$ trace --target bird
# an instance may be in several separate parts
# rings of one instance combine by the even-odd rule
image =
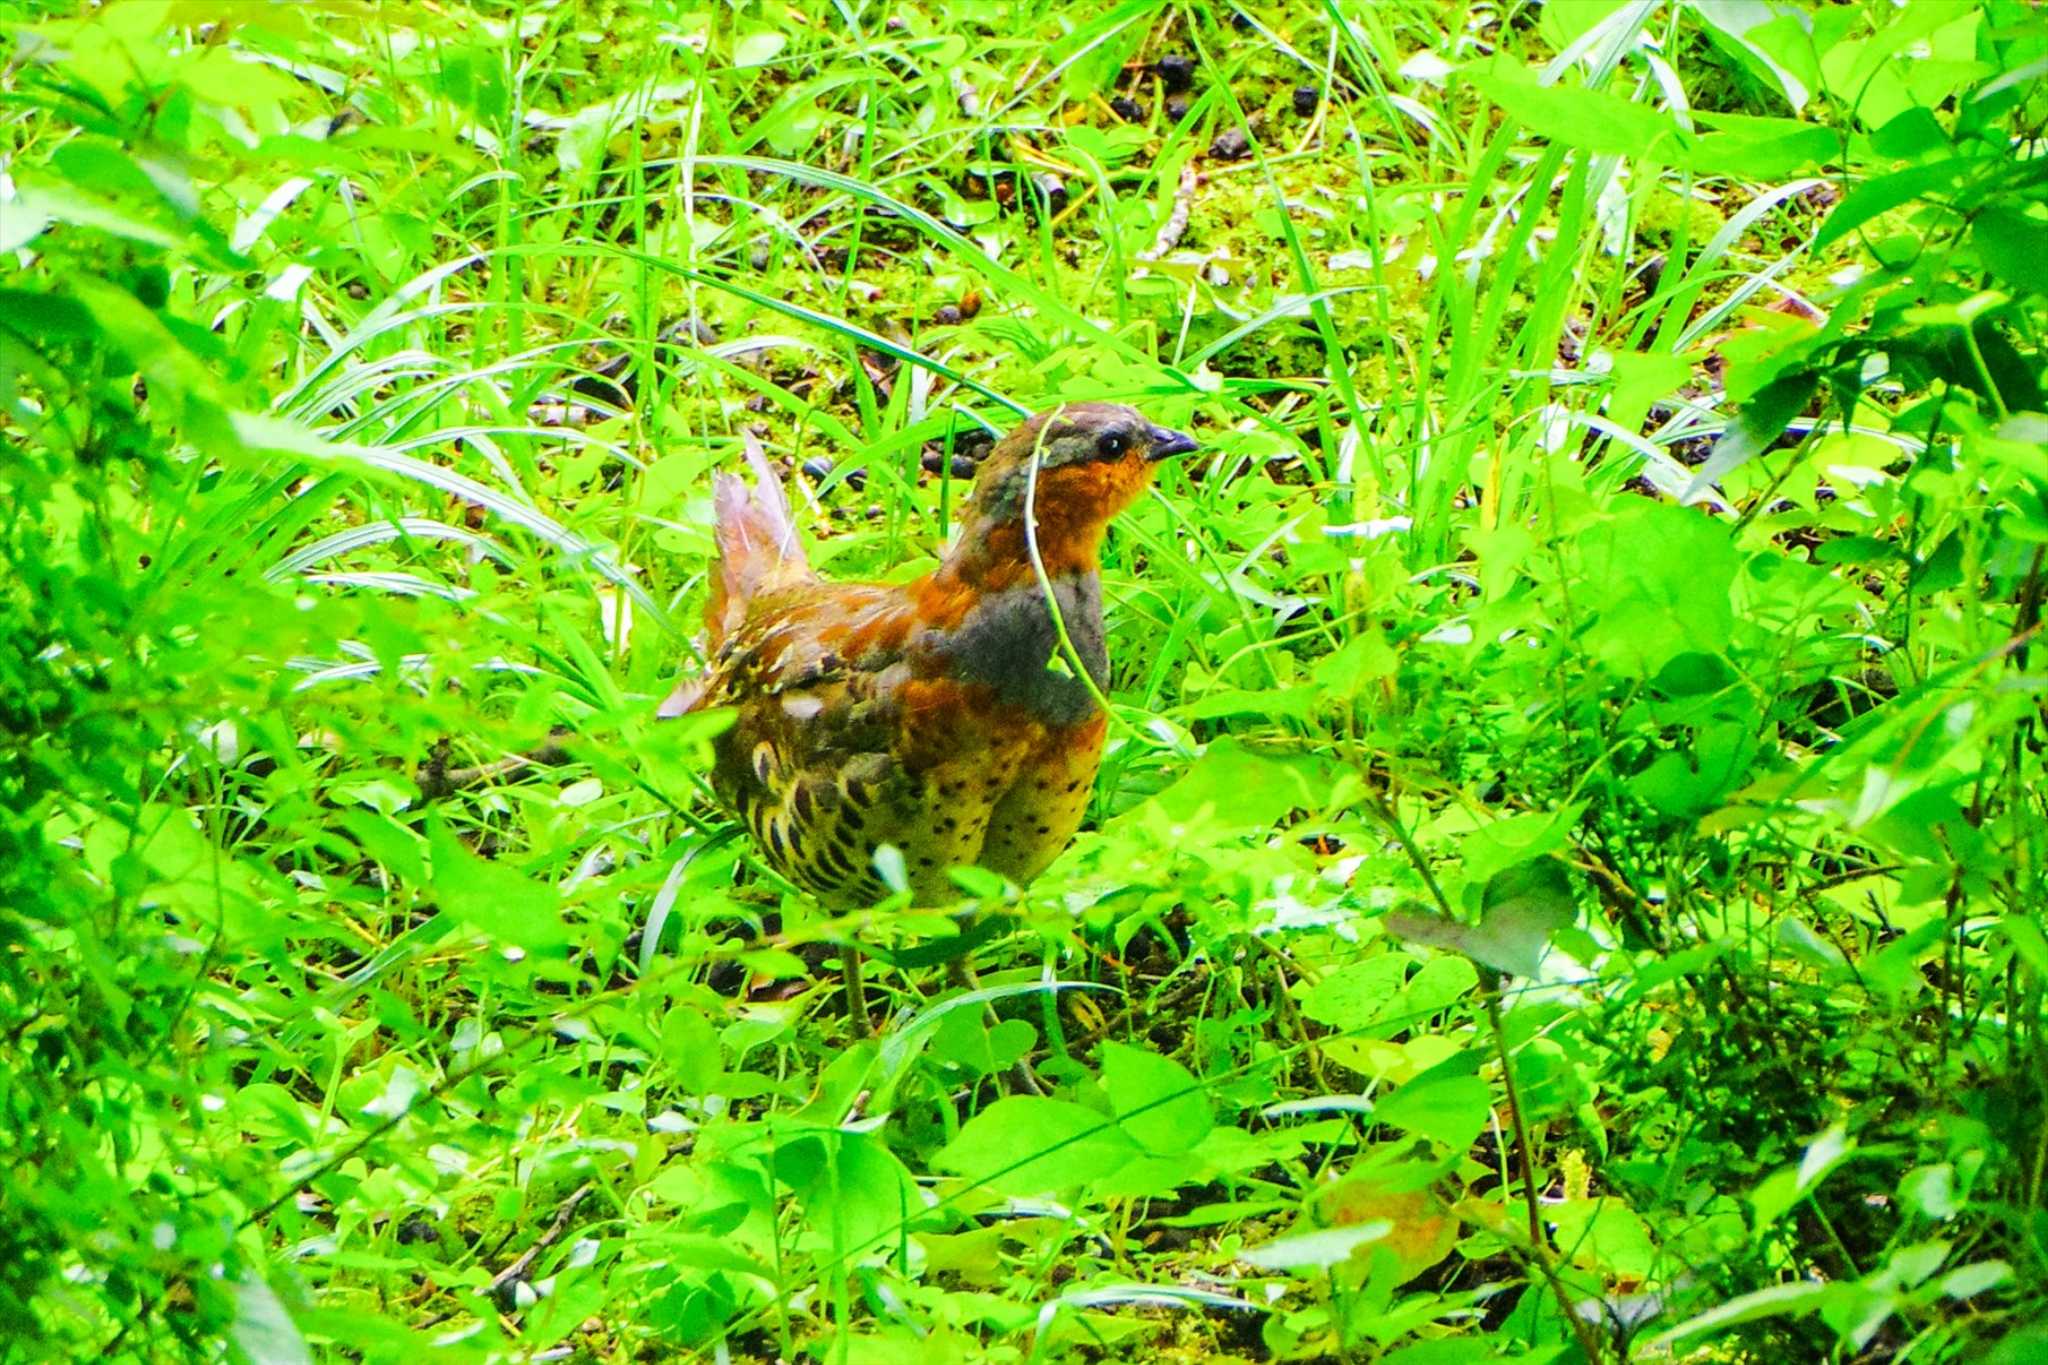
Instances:
[[[766,865],[825,908],[841,911],[875,906],[898,880],[921,907],[960,899],[952,869],[976,866],[1028,885],[1068,846],[1084,817],[1108,728],[1102,700],[1109,678],[1098,556],[1106,525],[1150,485],[1159,462],[1198,448],[1192,436],[1152,424],[1131,406],[1075,401],[1028,417],[994,445],[979,465],[951,549],[933,571],[904,584],[827,581],[815,573],[801,547],[780,481],[757,444],[747,449],[755,483],[721,472],[714,484],[717,553],[704,615],[706,668],[684,680],[659,708],[661,718],[730,707],[734,719],[713,741],[712,791],[747,830]],[[885,844],[899,851],[901,877],[885,878],[876,854]]]

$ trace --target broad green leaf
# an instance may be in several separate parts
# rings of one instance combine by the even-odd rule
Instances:
[[[1467,67],[1463,77],[1519,123],[1552,142],[1590,152],[1641,158],[1649,155],[1671,164],[1681,164],[1692,149],[1693,139],[1669,114],[1606,93],[1561,85],[1541,85],[1533,73],[1504,55],[1487,66]]]
[[[1696,819],[1718,805],[1743,779],[1757,750],[1752,725],[1733,722],[1701,726],[1692,744],[1659,754],[1646,770],[1627,779],[1629,789],[1661,813],[1676,819]],[[1670,672],[1669,667],[1659,674],[1660,679]]]
[[[1936,1220],[1946,1220],[1954,1216],[1960,1207],[1954,1186],[1955,1171],[1951,1163],[1943,1162],[1914,1168],[1901,1179],[1898,1189],[1900,1200],[1906,1208],[1924,1217]]]
[[[1817,1309],[1828,1296],[1831,1285],[1800,1280],[1772,1286],[1738,1296],[1681,1323],[1645,1343],[1644,1352],[1661,1352],[1686,1339],[1706,1332],[1777,1316],[1802,1316]]]
[[[1037,1033],[1030,1023],[1020,1019],[1008,1019],[991,1026],[978,1011],[956,1010],[943,1016],[931,1037],[930,1054],[935,1062],[957,1066],[974,1076],[992,1075],[1011,1066],[1035,1045]]]
[[[1800,15],[1779,9],[1763,0],[1687,0],[1687,6],[1777,86],[1795,113],[1803,108],[1819,78],[1809,26]]]
[[[1900,159],[1909,159],[1952,145],[1948,133],[1930,109],[1916,107],[1900,113],[1871,134],[1872,149],[1882,156]]]
[[[1740,560],[1726,527],[1700,511],[1674,505],[1639,502],[1590,527],[1578,538],[1582,576],[1574,595],[1580,609],[1595,616],[1580,638],[1592,654],[1626,677],[1654,677],[1672,659],[1689,652],[1721,653],[1733,637],[1735,622],[1732,592]]]
[[[2019,290],[2023,295],[2048,293],[2048,217],[2029,213],[2017,203],[1998,201],[1985,205],[1971,223],[1971,239],[1985,265],[2003,281]]]
[[[788,35],[780,30],[762,29],[743,34],[733,44],[733,61],[735,66],[743,69],[765,65],[781,53],[787,44]]]
[[[1475,1075],[1428,1075],[1400,1087],[1374,1105],[1373,1119],[1439,1143],[1452,1152],[1465,1152],[1488,1125],[1493,1097],[1486,1082]]]
[[[2035,1324],[2019,1328],[1992,1347],[1972,1365],[2037,1365],[2042,1359],[2048,1359],[2048,1324]]]
[[[1520,866],[1534,882],[1554,890],[1563,871],[1552,862],[1552,856],[1563,853],[1569,846],[1573,831],[1585,814],[1585,802],[1574,802],[1555,811],[1531,811],[1488,822],[1462,839],[1459,848],[1468,880],[1478,882],[1487,888],[1481,906],[1498,903],[1515,883],[1512,878],[1495,888],[1495,881]],[[1537,868],[1530,866],[1539,860],[1551,866]]]
[[[1324,1229],[1288,1235],[1241,1252],[1240,1258],[1257,1268],[1273,1270],[1326,1269],[1348,1260],[1356,1249],[1385,1238],[1394,1230],[1391,1221],[1382,1219],[1354,1226]]]
[[[1268,828],[1293,809],[1321,810],[1335,782],[1339,766],[1323,757],[1293,753],[1266,753],[1250,748],[1231,736],[1215,740],[1177,782],[1153,800],[1174,821],[1193,823],[1199,820],[1223,828]]]
[[[1987,1260],[1961,1266],[1943,1276],[1938,1283],[1939,1291],[1951,1299],[1967,1299],[1986,1293],[2011,1281],[2014,1277],[2014,1270],[2011,1264],[2002,1260]]]
[[[164,316],[149,308],[125,288],[93,275],[77,274],[69,282],[70,288],[112,343],[124,352],[148,380],[153,395],[188,400],[188,420],[201,406],[210,409],[219,391],[219,382],[211,368],[181,342],[166,325]]]
[[[419,837],[412,829],[378,810],[366,809],[346,809],[335,812],[335,822],[350,833],[361,847],[386,869],[414,887],[423,886],[427,880],[427,868]]]
[[[1149,1152],[1163,1155],[1187,1152],[1205,1139],[1213,1123],[1213,1113],[1205,1089],[1184,1066],[1167,1057],[1120,1043],[1106,1041],[1101,1050],[1102,1087],[1124,1132],[1139,1146]]]
[[[575,940],[562,916],[559,894],[551,887],[532,880],[504,862],[480,858],[437,816],[428,823],[428,844],[431,857],[430,891],[444,912],[499,941],[534,952],[559,953]]]
[[[1332,700],[1350,701],[1359,697],[1371,684],[1393,676],[1399,668],[1399,655],[1377,632],[1367,632],[1354,637],[1338,649],[1318,660],[1312,674],[1316,682]],[[1290,689],[1286,695],[1293,695],[1303,689]]]
[[[1606,414],[1618,427],[1632,432],[1640,429],[1652,403],[1676,394],[1692,378],[1693,362],[1690,357],[1670,354],[1621,351],[1609,356],[1613,387],[1608,400]]]
[[[233,1285],[234,1318],[229,1333],[229,1359],[248,1365],[311,1365],[313,1356],[300,1331],[272,1288],[251,1270]]]
[[[1346,1035],[1361,1034],[1390,1009],[1396,995],[1406,980],[1413,961],[1400,953],[1384,953],[1361,961],[1344,964],[1297,988],[1302,1013],[1310,1019]]]
[[[1002,1098],[973,1117],[935,1159],[937,1167],[957,1174],[976,1188],[1012,1195],[1048,1195],[1078,1189],[1113,1174],[1145,1154],[1109,1115],[1068,1102],[1031,1096]]]
[[[59,294],[28,290],[0,289],[0,324],[26,336],[35,336],[46,341],[83,339],[95,335],[97,325],[91,314],[76,300]]]
[[[1570,1200],[1551,1205],[1545,1214],[1555,1227],[1556,1244],[1572,1264],[1598,1272],[1607,1279],[1639,1283],[1650,1280],[1656,1272],[1662,1254],[1648,1225],[1625,1201],[1612,1197]]]
[[[1711,131],[1699,136],[1685,158],[1685,166],[1698,173],[1740,176],[1749,179],[1781,180],[1841,157],[1842,139],[1835,130],[1794,120],[1723,114],[1701,115],[1698,120]]]
[[[1956,158],[1897,171],[1864,182],[1842,199],[1816,233],[1809,249],[1815,254],[1880,215],[1955,183],[1982,165],[1971,159]]]
[[[1425,1019],[1446,1009],[1471,993],[1479,985],[1478,976],[1470,962],[1460,956],[1434,958],[1424,963],[1402,989],[1387,1017],[1388,1022],[1408,1027],[1418,1026]]]
[[[1553,938],[1573,923],[1574,912],[1569,899],[1561,901],[1540,897],[1518,897],[1487,908],[1476,925],[1420,910],[1394,911],[1386,916],[1387,931],[1404,940],[1454,952],[1497,971],[1520,976],[1536,976]]]
[[[2008,914],[1997,921],[1997,927],[2011,945],[2017,958],[2028,966],[2040,982],[2048,982],[2048,939],[2038,922],[2021,914]]]
[[[906,1223],[926,1205],[909,1173],[877,1134],[832,1130],[799,1139],[798,1149],[808,1148],[817,1158],[790,1165],[786,1178],[803,1202],[807,1227],[835,1257],[851,1257],[879,1244],[886,1245],[897,1239]]]
[[[722,1070],[720,1051],[716,1030],[701,1010],[684,1005],[670,1007],[662,1020],[660,1035],[661,1055],[670,1068],[679,1088],[686,1094],[701,1096],[713,1093]]]
[[[99,198],[73,185],[53,184],[24,187],[0,212],[9,225],[0,231],[0,240],[19,246],[34,238],[49,223],[60,223],[71,227],[89,229],[159,248],[175,248],[184,240],[181,234],[137,216],[123,206]]]
[[[305,87],[277,69],[224,47],[209,45],[178,65],[179,80],[201,98],[219,106],[255,110],[294,102],[305,93]]]
[[[1761,1236],[1802,1198],[1808,1194],[1855,1149],[1842,1124],[1836,1124],[1808,1143],[1797,1166],[1783,1168],[1764,1178],[1750,1195],[1754,1230]]]
[[[1315,711],[1317,696],[1311,689],[1297,687],[1281,691],[1258,689],[1228,689],[1203,695],[1196,700],[1177,709],[1175,714],[1184,721],[1208,720],[1229,716],[1285,716],[1304,721]]]
[[[1745,402],[1727,431],[1718,439],[1708,459],[1699,466],[1680,498],[1681,502],[1694,503],[1727,474],[1767,450],[1805,409],[1819,389],[1820,373],[1802,365],[1767,382]]]

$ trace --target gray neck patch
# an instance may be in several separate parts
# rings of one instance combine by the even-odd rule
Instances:
[[[966,678],[994,686],[1001,701],[1026,707],[1047,724],[1070,725],[1086,719],[1097,710],[1090,689],[1071,672],[1039,584],[1033,579],[983,598],[968,614],[958,629],[945,634],[927,633],[922,645],[947,659],[953,671]],[[1099,689],[1107,689],[1108,668],[1102,616],[1099,575],[1091,573],[1053,579],[1054,596],[1073,649]]]

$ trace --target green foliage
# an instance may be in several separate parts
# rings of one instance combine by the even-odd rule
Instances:
[[[2048,1307],[2048,887],[2040,640],[2048,526],[2047,33],[2028,4],[1247,5],[675,5],[56,7],[8,3],[0,382],[0,1358],[1053,1360],[1160,1354],[1271,1359],[2032,1359]],[[707,721],[652,722],[680,666],[711,554],[709,479],[754,438],[787,463],[814,559],[838,576],[915,574],[952,526],[951,458],[1018,410],[1099,395],[1202,433],[1206,453],[1118,524],[1107,553],[1116,725],[1088,833],[1031,889],[963,873],[962,903],[831,918],[775,885],[706,798]],[[876,1038],[846,1019],[818,967],[858,942],[884,1009]]]

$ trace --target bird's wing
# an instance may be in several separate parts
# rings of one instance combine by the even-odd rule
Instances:
[[[715,656],[692,709],[730,706],[735,723],[715,741],[714,783],[722,799],[746,820],[759,846],[783,875],[819,895],[865,902],[882,894],[868,861],[881,811],[904,799],[914,783],[899,756],[905,721],[902,693],[912,674],[905,657],[915,626],[915,607],[900,587],[813,584],[760,598]]]

